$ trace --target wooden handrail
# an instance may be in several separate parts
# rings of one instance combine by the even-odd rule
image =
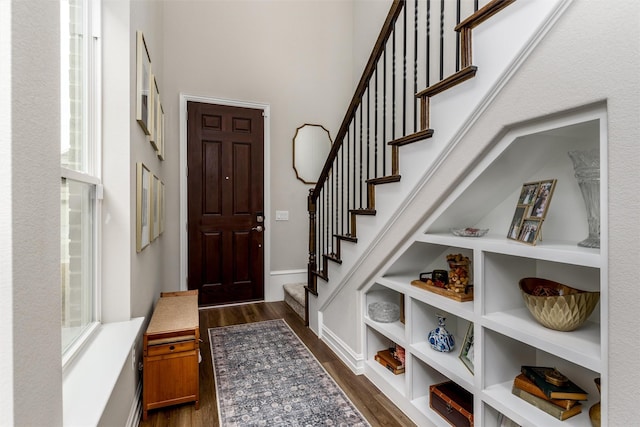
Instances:
[[[316,185],[310,193],[309,197],[314,200],[318,198],[325,181],[327,178],[332,165],[342,145],[349,128],[349,125],[367,88],[368,83],[373,75],[378,61],[383,54],[385,45],[393,31],[395,22],[404,7],[405,0],[394,0],[368,61],[350,104],[347,110],[342,123],[335,138],[334,143],[321,172]]]

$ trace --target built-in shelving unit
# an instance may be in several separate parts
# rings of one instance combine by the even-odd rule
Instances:
[[[606,110],[593,108],[510,130],[467,175],[422,227],[361,291],[363,311],[362,322],[366,356],[365,374],[419,425],[449,426],[447,422],[429,408],[429,385],[451,380],[473,393],[475,426],[494,427],[501,413],[523,426],[591,427],[588,413],[591,405],[602,399],[603,420],[607,417],[607,295],[606,164]],[[575,331],[561,332],[542,327],[527,311],[518,286],[519,279],[530,276],[551,279],[582,290],[601,291],[600,302],[586,323]],[[559,421],[510,393],[514,378],[522,365],[555,366],[589,392],[589,400],[583,403],[582,413],[564,421]],[[559,180],[542,229],[542,241],[532,246],[506,238],[522,183],[553,178]],[[601,249],[578,248],[577,243],[587,236],[586,211],[567,151],[594,148],[600,149],[601,202]],[[420,273],[437,269],[447,270],[446,255],[458,253],[470,257],[473,265],[474,301],[458,302],[411,285]],[[395,375],[373,360],[376,352],[392,343],[402,345],[406,351],[405,374]],[[404,322],[382,323],[370,319],[366,313],[368,304],[378,301],[399,302],[403,300]],[[431,349],[427,341],[428,332],[437,326],[437,314],[446,315],[446,329],[455,335],[456,347],[451,353],[441,353]],[[474,373],[459,359],[459,352],[470,323],[474,329]],[[486,236],[478,238],[456,237],[448,231],[452,227],[490,228]],[[593,380],[601,377],[602,397],[598,392]]]

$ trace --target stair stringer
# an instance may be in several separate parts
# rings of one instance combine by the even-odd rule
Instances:
[[[403,213],[430,179],[435,169],[445,161],[457,143],[483,112],[569,5],[572,0],[557,0],[553,2],[534,0],[527,2],[516,2],[486,23],[474,29],[474,63],[478,64],[478,72],[475,78],[431,98],[431,123],[435,131],[434,135],[427,143],[417,142],[400,148],[400,168],[402,180],[395,183],[376,186],[377,216],[362,216],[358,218],[358,244],[342,242],[342,264],[328,263],[328,282],[318,278],[318,296],[309,298],[309,326],[321,337],[325,323],[334,335],[346,342],[352,343],[359,341],[358,332],[344,327],[347,322],[341,322],[340,327],[327,325],[332,322],[320,314],[328,309],[336,298],[343,299],[344,294],[357,305],[354,295],[367,279],[367,274],[361,271],[362,265],[382,264],[391,254],[380,257],[372,253],[392,229],[398,228],[398,222]],[[401,219],[404,237],[414,232],[409,222]],[[353,312],[360,313],[361,307],[352,307]],[[453,166],[451,177],[460,171]],[[501,52],[500,58],[496,58],[496,52]],[[514,37],[503,37],[507,33]]]

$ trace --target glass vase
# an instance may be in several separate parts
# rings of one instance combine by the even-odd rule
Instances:
[[[453,349],[455,345],[454,336],[447,331],[445,327],[445,322],[446,318],[442,315],[438,314],[438,327],[428,333],[428,340],[430,345],[434,350],[442,352],[449,352]]]
[[[592,248],[600,248],[600,166],[599,149],[592,149],[590,150],[570,151],[568,154],[572,161],[576,178],[580,188],[586,208],[589,234],[587,238],[578,243],[578,246]]]

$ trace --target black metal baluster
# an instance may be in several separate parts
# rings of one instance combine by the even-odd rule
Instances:
[[[396,107],[396,98],[395,94],[396,78],[395,66],[396,62],[396,39],[395,24],[394,27],[393,34],[392,57],[392,95],[391,93],[392,101],[391,99],[392,105],[392,127],[391,131],[392,133],[391,138],[392,142],[395,138],[395,129]]]
[[[359,161],[359,203],[358,208],[362,208],[363,202],[363,193],[362,189],[363,181],[363,110],[362,99],[361,97],[359,108],[360,112],[359,133],[359,154],[360,152]]]
[[[371,153],[370,146],[370,87],[371,86],[367,85],[367,113],[366,136],[366,178],[369,179],[370,177],[370,151]],[[367,203],[368,206],[368,200]]]
[[[378,68],[377,64],[374,73],[375,82],[374,93],[374,177],[377,178],[378,176]]]
[[[386,99],[387,75],[386,71],[387,67],[386,44],[385,45],[383,55],[383,100],[382,102],[383,106],[382,119],[383,125],[382,133],[383,137],[382,139],[383,149],[383,167],[382,176],[386,176],[387,139],[386,138],[386,121],[387,123],[386,115],[386,111],[387,103]]]
[[[456,72],[460,70],[460,32],[456,30]],[[457,0],[456,7],[456,25],[460,23],[461,15],[461,0]]]
[[[445,4],[444,0],[441,0],[440,5],[441,3],[440,18],[440,74],[439,76],[440,80],[444,80],[444,10]]]
[[[407,104],[406,100],[407,96],[407,9],[406,6],[403,10],[403,79],[402,110],[402,136],[407,136],[406,127],[406,116]]]
[[[343,235],[344,233],[344,229],[345,207],[345,188],[344,184],[345,180],[344,171],[344,166],[345,148],[343,143],[340,150],[341,162],[341,173],[343,178],[341,182],[341,192],[340,190],[341,198],[341,208],[340,223],[341,221],[340,230],[340,234]],[[348,192],[348,182],[347,184],[347,194]],[[346,196],[348,199],[348,194]]]
[[[477,12],[479,7],[479,2],[480,1],[476,0],[474,2],[474,12]]]
[[[417,93],[418,65],[418,0],[416,0],[414,4],[414,63],[413,61],[414,69],[413,75],[414,79],[413,92],[415,94]],[[417,132],[417,116],[419,101],[420,100],[414,97],[413,132]]]
[[[430,30],[431,24],[430,20],[431,16],[431,0],[427,0],[426,26],[426,49],[425,53],[426,57],[426,87],[430,87]]]
[[[356,125],[357,117],[354,113],[353,137],[353,198],[352,209],[356,208],[357,187],[356,164],[357,151],[356,146]],[[351,234],[352,231],[349,223],[349,229]],[[346,219],[349,220],[349,218]]]

